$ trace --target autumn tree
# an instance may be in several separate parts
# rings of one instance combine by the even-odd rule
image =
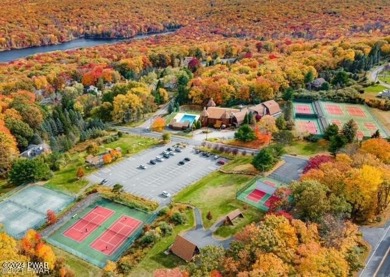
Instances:
[[[361,148],[365,153],[369,153],[375,156],[383,162],[387,164],[390,164],[390,142],[386,141],[385,139],[379,138],[374,138],[376,139],[371,139],[363,141],[362,144]]]
[[[8,129],[3,125],[1,119],[0,122],[0,176],[4,176],[9,170],[10,169],[13,162],[18,156],[19,152],[17,148],[16,142],[14,138],[10,133]]]
[[[127,93],[126,95],[118,95],[114,98],[113,107],[113,119],[118,122],[125,123],[136,120],[141,112],[143,107],[140,97],[136,95],[131,93]]]
[[[25,236],[21,239],[21,245],[22,253],[30,257],[34,261],[38,261],[47,262],[50,270],[54,268],[56,261],[56,257],[54,252],[50,246],[44,243],[40,235],[34,230],[28,230]]]
[[[224,257],[225,253],[224,249],[220,247],[214,246],[206,246],[200,250],[200,254],[195,256],[194,261],[188,264],[187,268],[191,276],[198,276],[200,277],[205,276],[209,276],[212,271],[220,269],[219,261]]]
[[[85,172],[83,167],[79,167],[77,170],[76,175],[78,179],[80,179],[84,177],[85,173]]]
[[[105,153],[107,154],[104,154],[102,158],[104,163],[104,164],[108,164],[112,162],[112,159],[113,161],[111,154],[109,153]]]
[[[164,119],[161,117],[157,117],[153,122],[151,126],[151,129],[154,131],[160,132],[164,130],[166,126],[166,124],[165,119]]]
[[[319,168],[321,164],[333,161],[333,159],[331,156],[325,155],[317,155],[315,156],[310,158],[308,162],[303,171],[303,173],[305,173],[312,169],[317,169]]]
[[[49,209],[48,211],[47,209],[47,213],[46,220],[49,225],[51,225],[57,222],[57,217],[54,211]]]
[[[258,125],[261,131],[271,133],[278,131],[277,127],[276,126],[276,120],[273,116],[267,115],[265,116],[263,116],[259,122]]]

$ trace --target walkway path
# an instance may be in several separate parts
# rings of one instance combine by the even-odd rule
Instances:
[[[222,247],[226,249],[228,248],[233,238],[231,238],[224,240],[218,240],[213,238],[212,234],[217,228],[218,224],[222,224],[222,222],[218,221],[211,228],[206,230],[204,227],[200,210],[198,208],[194,208],[196,225],[194,229],[191,230],[184,234],[184,237],[195,244],[200,248],[205,247],[209,245],[213,245]]]

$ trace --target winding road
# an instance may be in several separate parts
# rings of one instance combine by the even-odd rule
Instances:
[[[380,72],[384,70],[385,65],[381,65],[381,66],[376,67],[366,73],[368,73],[368,79],[373,82],[377,82],[378,81],[380,85],[384,86],[385,87],[390,88],[390,84],[388,84],[380,80],[379,80],[378,76]]]

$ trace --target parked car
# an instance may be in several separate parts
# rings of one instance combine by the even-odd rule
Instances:
[[[140,169],[144,169],[148,168],[144,165],[139,165],[138,169],[139,168]]]
[[[167,154],[164,154],[163,157],[167,159],[171,157],[170,156],[167,152]]]
[[[220,165],[224,165],[225,163],[225,161],[223,160],[219,160],[217,163]]]
[[[177,147],[176,149],[175,147],[175,151],[178,152],[182,152],[182,150],[181,149]]]
[[[199,154],[201,151],[198,149],[193,150],[195,151],[195,154]]]
[[[168,152],[172,151],[172,148],[169,147],[169,149],[168,147],[166,151],[170,151]]]
[[[184,165],[186,163],[183,161],[181,161],[177,164],[180,165]]]
[[[165,191],[164,190],[161,194],[162,196],[167,198],[172,196],[171,195],[169,192]]]
[[[164,160],[164,159],[158,156],[156,157],[156,161],[161,162]]]
[[[107,181],[107,179],[103,179],[100,183],[100,185],[102,185],[106,183]]]
[[[154,160],[150,160],[150,162],[149,163],[153,165],[157,164],[156,163]]]
[[[217,156],[216,154],[213,158],[216,160],[219,158],[218,154]]]
[[[201,155],[203,156],[207,156],[209,154],[206,152],[202,152]]]
[[[188,162],[189,160],[190,162],[190,158],[187,157],[183,159]]]
[[[175,156],[175,153],[173,152],[169,152],[170,157],[171,156]]]

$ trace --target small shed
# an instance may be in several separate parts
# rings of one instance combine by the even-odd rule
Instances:
[[[190,241],[179,235],[177,235],[175,240],[170,250],[172,253],[184,260],[188,262],[192,260],[194,256],[200,253],[200,251],[197,245],[196,245]]]
[[[238,218],[242,218],[244,217],[242,213],[239,209],[237,209],[233,211],[228,214],[225,219],[225,225],[234,225],[234,222],[233,221]]]

